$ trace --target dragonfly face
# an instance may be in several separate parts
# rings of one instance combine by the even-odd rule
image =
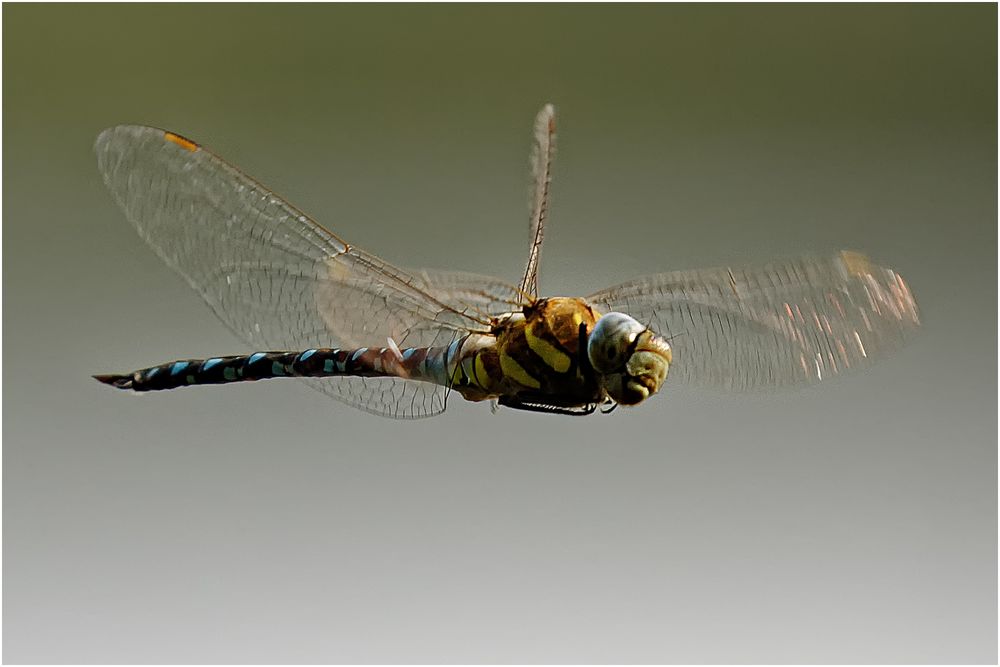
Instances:
[[[672,352],[669,343],[629,315],[617,312],[612,312],[600,317],[588,339],[587,354],[591,365],[599,375],[602,386],[613,401],[625,405],[635,405],[657,392],[666,378],[672,358]]]

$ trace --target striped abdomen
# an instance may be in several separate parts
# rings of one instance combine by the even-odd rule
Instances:
[[[163,390],[186,386],[251,381],[279,377],[324,377],[347,376],[374,377],[400,377],[448,386],[459,370],[459,358],[466,338],[445,347],[393,348],[361,348],[354,350],[320,348],[297,352],[258,352],[250,355],[218,357],[201,360],[185,360],[171,362],[121,375],[94,375],[95,379],[118,388],[139,391]]]

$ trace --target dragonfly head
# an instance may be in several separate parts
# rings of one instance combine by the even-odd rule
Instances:
[[[587,351],[589,361],[600,376],[605,389],[613,400],[624,405],[634,405],[644,400],[658,391],[666,378],[669,366],[672,361],[672,350],[667,342],[633,318],[623,313],[612,312],[603,316],[598,320],[588,338]]]

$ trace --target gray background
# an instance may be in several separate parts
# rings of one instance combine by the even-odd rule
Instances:
[[[996,662],[996,6],[979,6],[134,7],[3,6],[4,634],[6,662],[371,661]],[[137,238],[100,183],[90,145],[102,127],[128,121],[166,126],[206,143],[353,242],[400,264],[459,268],[518,278],[526,245],[526,160],[532,114],[549,99],[561,110],[560,151],[542,285],[546,293],[584,293],[649,271],[744,263],[844,247],[863,249],[909,278],[926,326],[912,343],[871,371],[797,392],[736,396],[671,386],[643,407],[588,419],[552,418],[453,402],[446,416],[415,422],[375,419],[289,381],[175,392],[138,399],[97,385],[88,375],[182,358],[247,351]]]

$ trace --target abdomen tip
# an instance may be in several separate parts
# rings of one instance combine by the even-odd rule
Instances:
[[[97,374],[92,376],[92,377],[100,382],[122,389],[126,389],[131,388],[132,380],[132,376],[109,374]]]

